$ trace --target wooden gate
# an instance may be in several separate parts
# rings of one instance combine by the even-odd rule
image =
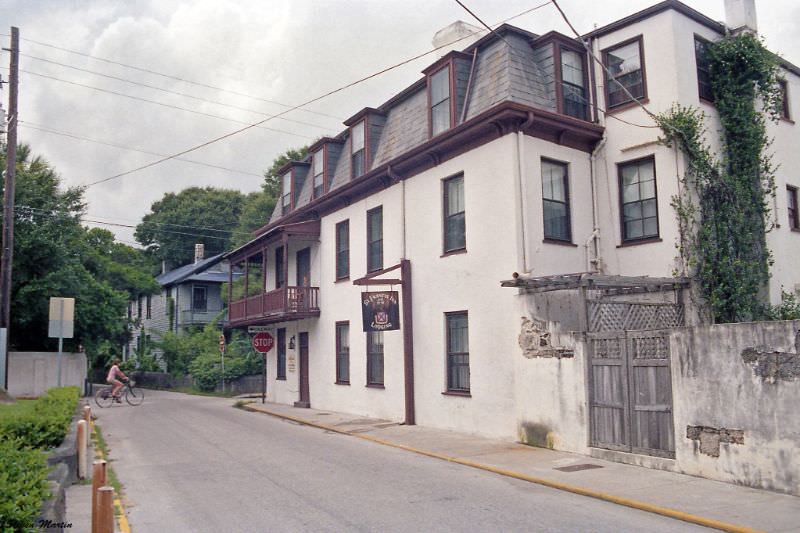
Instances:
[[[683,310],[672,304],[646,304],[610,302],[609,308],[603,309],[607,302],[589,302],[589,317],[613,316],[614,320],[590,320],[590,328],[602,330],[587,333],[589,353],[590,441],[591,446],[622,451],[666,457],[674,457],[675,444],[672,411],[669,329],[626,329],[626,327],[640,325],[651,326],[656,319],[661,327],[677,326],[683,323]]]

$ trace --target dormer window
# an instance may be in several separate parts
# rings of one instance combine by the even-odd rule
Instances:
[[[362,120],[356,124],[351,128],[351,152],[352,176],[355,177],[362,175],[365,170],[365,121]]]
[[[435,136],[451,128],[451,105],[450,82],[450,66],[447,65],[430,76],[430,112],[431,136]]]
[[[282,191],[281,202],[283,213],[290,211],[292,200],[292,173],[293,172],[289,171],[282,176]]]
[[[561,61],[562,105],[564,114],[583,120],[588,120],[588,103],[584,65],[583,54],[562,47],[560,51]]]
[[[323,195],[325,191],[324,158],[324,148],[313,154],[312,159],[313,187],[313,197],[318,198]]]

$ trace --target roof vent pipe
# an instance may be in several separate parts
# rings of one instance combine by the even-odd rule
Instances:
[[[195,264],[203,260],[204,258],[204,244],[200,243],[196,243],[198,244],[195,244],[195,253],[194,262]]]
[[[753,34],[757,32],[757,24],[755,4],[755,0],[725,0],[724,4],[725,8],[725,22],[728,28],[734,32],[750,30]]]

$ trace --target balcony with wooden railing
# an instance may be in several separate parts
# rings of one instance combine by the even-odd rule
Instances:
[[[250,296],[230,303],[229,308],[229,326],[234,327],[253,324],[265,324],[302,319],[312,317],[318,317],[320,313],[319,304],[319,288],[304,286],[288,286],[268,292]]]

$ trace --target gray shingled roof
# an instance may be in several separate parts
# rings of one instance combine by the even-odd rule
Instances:
[[[186,280],[192,276],[198,274],[219,263],[222,258],[223,254],[219,254],[197,262],[182,266],[160,275],[155,280],[162,286],[174,285]]]

